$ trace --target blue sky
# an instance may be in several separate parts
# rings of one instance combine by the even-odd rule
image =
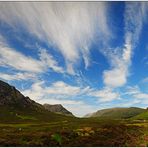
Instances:
[[[114,107],[126,107],[135,106],[144,108],[148,106],[148,14],[148,2],[0,2],[0,79],[5,81],[13,85],[25,95],[40,103],[61,104],[77,116],[82,116],[88,113],[93,112],[99,109]]]

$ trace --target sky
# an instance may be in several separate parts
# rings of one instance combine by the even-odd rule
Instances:
[[[0,79],[14,86],[26,96],[42,104],[46,103],[53,104],[61,104],[76,116],[81,117],[89,113],[95,112],[100,109],[116,107],[130,107],[132,106],[145,108],[148,107],[148,2],[0,2]]]

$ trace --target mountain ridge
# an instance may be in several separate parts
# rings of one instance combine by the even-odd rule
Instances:
[[[51,112],[45,109],[44,106],[32,100],[28,97],[26,97],[19,91],[13,86],[12,86],[5,82],[0,80],[0,117],[1,121],[13,121],[28,120],[40,120],[44,121],[59,120],[59,121],[65,119],[65,118],[67,119],[64,114],[58,114],[54,112]]]
[[[42,105],[46,108],[44,109],[48,109],[46,110],[57,113],[62,114],[69,116],[74,116],[74,115],[60,104],[55,104],[53,105],[45,103],[45,104]]]

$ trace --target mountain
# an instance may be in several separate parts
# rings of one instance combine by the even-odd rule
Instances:
[[[0,80],[0,106],[3,106],[12,108],[29,109],[27,108],[31,109],[29,108],[34,109],[43,108],[42,105],[39,104],[32,100],[28,97],[23,96],[14,86],[10,86],[9,84],[4,82]]]
[[[88,114],[84,117],[94,117],[107,118],[122,119],[130,118],[144,112],[146,110],[144,109],[135,107],[131,107],[129,108],[113,108],[100,110],[96,112],[89,114]]]
[[[73,116],[73,114],[66,109],[60,104],[51,105],[49,104],[45,104],[42,106],[44,106],[46,110],[57,113],[66,115],[71,116]]]
[[[46,110],[44,106],[32,100],[28,97],[26,97],[13,86],[12,86],[7,83],[0,80],[0,122],[5,122],[9,121],[13,122],[26,121],[41,121],[39,122],[46,121],[52,121],[56,120],[57,121],[64,120],[68,118],[64,115],[54,113],[47,110]]]

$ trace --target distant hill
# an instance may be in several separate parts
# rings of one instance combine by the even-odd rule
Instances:
[[[69,116],[73,116],[73,114],[66,109],[60,104],[51,105],[49,104],[45,104],[43,105],[45,108],[46,109],[49,111],[57,113],[62,114]]]
[[[25,120],[32,121],[41,121],[39,122],[46,121],[52,121],[56,120],[60,121],[61,120],[69,118],[64,115],[57,114],[49,111],[44,108],[44,106],[32,100],[28,97],[26,97],[19,92],[15,87],[8,84],[0,80],[0,122],[4,122],[8,121],[15,122],[21,121],[22,123],[22,120],[27,121]]]
[[[89,114],[88,114],[84,117],[95,117],[106,118],[121,119],[131,118],[132,117],[142,113],[146,110],[144,109],[135,107],[132,107],[128,108],[113,108],[100,110],[96,112]]]

